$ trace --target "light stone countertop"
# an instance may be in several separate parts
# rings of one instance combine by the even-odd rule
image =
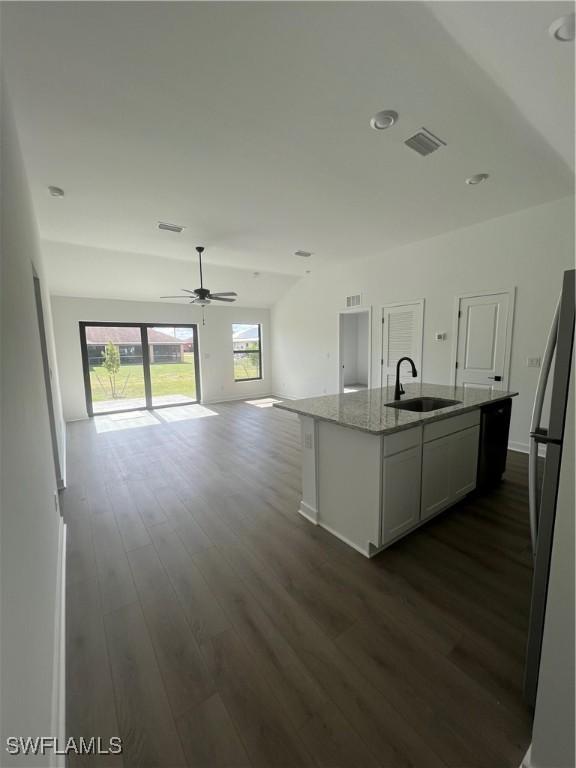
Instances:
[[[427,412],[415,412],[386,406],[394,401],[394,387],[361,390],[354,392],[295,400],[289,400],[273,404],[277,408],[374,434],[389,434],[470,411],[489,403],[514,397],[519,393],[511,391],[491,391],[481,388],[459,387],[444,385],[403,383],[405,394],[400,398],[404,401],[417,397],[436,397],[461,401],[458,404]]]

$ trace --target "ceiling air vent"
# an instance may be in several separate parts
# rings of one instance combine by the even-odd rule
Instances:
[[[181,233],[185,227],[183,226],[166,222],[158,222],[158,229],[163,230],[169,231],[177,233]]]
[[[357,307],[361,305],[361,294],[346,296],[346,308],[350,308]]]
[[[423,156],[427,156],[443,146],[446,146],[446,142],[440,139],[425,128],[423,127],[421,130],[406,140],[404,143],[419,154]]]

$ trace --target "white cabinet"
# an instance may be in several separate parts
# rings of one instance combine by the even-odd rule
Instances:
[[[422,490],[421,519],[426,519],[448,506],[451,498],[451,488],[449,467],[452,451],[452,434],[424,444],[423,449],[422,472]]]
[[[422,449],[420,445],[407,450],[383,458],[382,497],[382,544],[386,544],[417,525],[420,518],[420,485],[422,454]]]
[[[422,478],[421,520],[424,520],[452,504],[475,488],[477,467],[479,436],[479,426],[473,426],[425,443],[423,447]],[[449,420],[445,420],[445,427],[449,426]]]
[[[475,489],[476,485],[479,439],[479,427],[475,426],[452,435],[452,455],[450,467],[451,485],[451,497],[454,501]]]

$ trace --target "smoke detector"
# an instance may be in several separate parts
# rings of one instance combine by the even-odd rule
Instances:
[[[312,253],[304,250],[298,250],[294,252],[294,255],[304,258],[308,258],[311,257]]]
[[[50,185],[48,188],[49,193],[51,196],[60,198],[64,196],[64,194],[65,194],[63,189],[59,187]]]

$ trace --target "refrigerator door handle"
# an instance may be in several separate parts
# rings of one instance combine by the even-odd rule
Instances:
[[[560,299],[557,305],[547,341],[537,386],[532,415],[530,433],[529,463],[528,467],[529,473],[529,515],[533,557],[535,557],[539,514],[538,491],[538,442],[546,443],[546,433],[540,425],[544,400],[552,362],[557,341],[560,306]]]

